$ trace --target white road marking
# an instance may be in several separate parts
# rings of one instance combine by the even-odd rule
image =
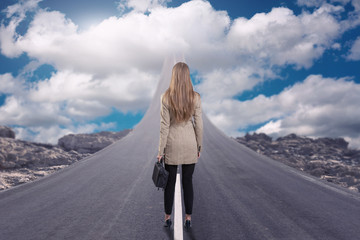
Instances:
[[[177,240],[183,240],[183,235],[182,216],[182,205],[180,181],[180,175],[181,174],[177,173],[175,189],[175,197],[174,221],[174,239]]]

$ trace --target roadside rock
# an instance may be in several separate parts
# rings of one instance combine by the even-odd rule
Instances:
[[[74,162],[79,160],[84,157],[89,156],[73,151],[67,152],[56,146],[45,144],[33,143],[20,140],[5,138],[0,138],[0,169],[4,169],[25,168],[33,169],[39,167],[45,167],[59,165],[68,165]]]
[[[251,135],[247,134],[243,137],[236,138],[237,141],[257,152],[287,165],[308,173],[314,176],[339,184],[352,190],[360,192],[360,150],[348,149],[348,143],[342,138],[323,138],[313,139],[305,137],[301,137],[293,134],[281,137],[274,141],[270,137],[263,133],[259,134],[255,133]]]
[[[4,126],[0,126],[0,139],[1,137],[4,138],[10,138],[15,139],[15,133],[11,128]]]
[[[64,150],[69,151],[73,150],[80,153],[94,153],[106,147],[127,135],[131,130],[127,129],[120,132],[101,132],[93,134],[70,134],[63,137],[58,140],[58,146]]]
[[[41,167],[34,169],[25,168],[15,169],[0,170],[0,190],[8,189],[8,188],[31,181],[33,181],[40,177],[48,175],[52,173],[68,166],[69,165],[55,165],[57,166]]]

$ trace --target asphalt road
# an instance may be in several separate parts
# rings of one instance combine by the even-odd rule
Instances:
[[[0,192],[0,240],[81,239],[173,239],[173,230],[163,229],[163,192],[156,189],[151,180],[151,176],[157,150],[159,134],[159,116],[160,94],[168,87],[173,60],[167,60],[154,98],[145,116],[130,134],[116,143],[90,157],[57,172],[33,182],[25,184]],[[195,194],[193,214],[193,228],[188,232],[184,231],[184,239],[330,239],[339,240],[360,239],[360,194],[354,193],[340,187],[314,178],[256,153],[223,134],[204,115],[204,136],[203,153],[195,169],[194,178],[194,188]]]

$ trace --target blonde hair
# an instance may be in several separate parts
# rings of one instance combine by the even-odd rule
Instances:
[[[194,109],[194,105],[195,93],[191,81],[189,68],[187,64],[182,62],[177,62],[174,66],[172,70],[172,75],[170,85],[164,94],[164,101],[168,103],[171,112],[173,112],[175,119],[174,119],[177,123],[189,120],[193,113]]]

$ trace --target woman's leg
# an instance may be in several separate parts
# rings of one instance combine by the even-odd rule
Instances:
[[[177,165],[169,165],[165,164],[165,168],[169,173],[168,180],[164,193],[164,204],[165,212],[167,215],[171,215],[173,206],[174,196],[175,187],[177,170]]]
[[[187,219],[189,220],[191,213],[192,215],[193,201],[193,191],[192,176],[194,171],[195,165],[196,164],[185,164],[183,165],[182,166],[182,182],[184,194],[185,211]]]

